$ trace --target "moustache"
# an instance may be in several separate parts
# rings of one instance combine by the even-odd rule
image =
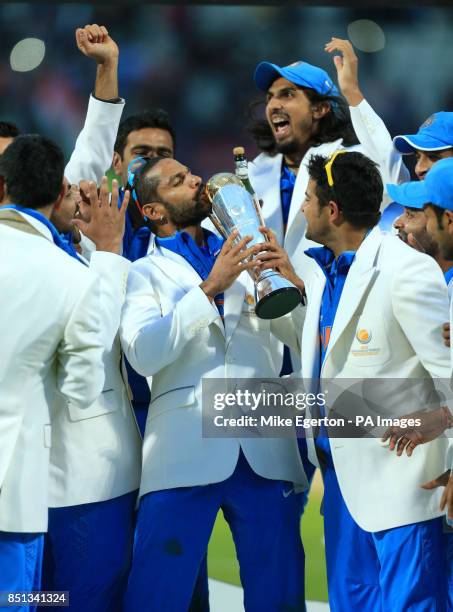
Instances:
[[[196,195],[196,201],[205,207],[209,209],[209,213],[211,211],[212,207],[212,205],[207,193],[206,188],[206,184],[202,183],[199,188]]]

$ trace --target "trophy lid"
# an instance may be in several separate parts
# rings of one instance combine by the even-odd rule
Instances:
[[[217,173],[210,178],[206,184],[206,192],[211,202],[219,190],[223,187],[227,185],[235,185],[244,189],[244,186],[242,182],[235,174],[229,173]]]

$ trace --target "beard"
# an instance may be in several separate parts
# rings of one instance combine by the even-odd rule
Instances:
[[[199,225],[202,221],[208,217],[212,209],[212,206],[205,192],[205,185],[201,184],[199,189],[194,199],[182,204],[176,205],[166,202],[165,207],[171,222],[176,226],[178,230],[191,226]]]
[[[273,135],[276,149],[278,153],[289,156],[296,156],[301,154],[301,152],[305,151],[307,147],[307,143],[312,139],[316,127],[313,123],[312,119],[307,117],[301,120],[297,126],[297,130],[299,137],[295,135],[293,128],[291,133],[284,141],[278,141],[270,124],[269,126]],[[292,126],[289,116],[288,118]]]
[[[403,230],[399,229],[397,233],[397,237],[405,243],[408,244],[408,240],[407,233]]]
[[[300,150],[300,143],[294,137],[287,141],[281,142],[275,141],[275,147],[278,153],[289,156],[298,154]]]

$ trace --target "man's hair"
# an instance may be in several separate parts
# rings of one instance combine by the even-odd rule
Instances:
[[[145,163],[138,171],[135,177],[134,184],[126,186],[129,188],[134,188],[140,208],[145,204],[152,202],[159,201],[159,197],[157,191],[160,181],[160,177],[156,176],[147,177],[147,174],[156,164],[163,160],[169,158],[157,156],[159,157],[147,158]],[[131,217],[132,223],[134,228],[138,228],[144,226],[148,226],[151,230],[155,232],[155,228],[149,220],[145,220],[136,205],[130,205],[128,210]]]
[[[170,122],[168,113],[162,109],[156,108],[133,115],[121,122],[119,127],[117,136],[114,147],[114,151],[118,153],[122,159],[128,136],[131,132],[147,128],[157,128],[165,130],[169,132],[172,138],[174,147],[176,140],[175,132]]]
[[[18,127],[13,123],[4,121],[0,121],[0,137],[5,138],[15,138],[18,136],[20,132]]]
[[[139,171],[136,178],[136,184],[135,189],[140,206],[152,202],[160,201],[157,191],[160,181],[160,177],[155,175],[150,177],[148,175],[150,171],[160,162],[169,158],[157,156],[159,157],[149,158]]]
[[[437,221],[438,225],[438,229],[442,229],[442,221],[445,210],[445,209],[434,204],[430,203],[426,205],[428,206],[432,209],[435,214]]]
[[[34,134],[18,135],[7,148],[0,158],[0,174],[4,179],[7,186],[9,200],[13,203],[22,206],[35,209],[49,205],[56,201],[59,195],[62,185],[64,173],[64,157],[60,148],[52,141],[40,135]]]
[[[315,192],[321,207],[326,206],[331,199],[336,202],[346,221],[356,228],[373,228],[380,220],[380,207],[383,195],[383,183],[376,164],[363,154],[356,152],[347,152],[339,155],[334,159],[331,169],[333,181],[333,187],[329,186],[325,165],[330,159],[320,155],[311,156],[308,165],[309,176],[316,182]]]
[[[308,144],[309,147],[317,146],[321,144],[334,141],[343,138],[343,146],[349,146],[359,143],[352,124],[348,104],[343,96],[322,95],[309,88],[295,86],[303,91],[312,105],[316,105],[323,102],[329,102],[331,110],[319,120],[317,133],[313,135]],[[261,119],[256,116],[257,109],[266,102],[262,99],[258,99],[250,104],[248,113],[249,119],[247,130],[251,135],[261,151],[273,156],[278,153],[277,147],[271,127],[266,119]]]

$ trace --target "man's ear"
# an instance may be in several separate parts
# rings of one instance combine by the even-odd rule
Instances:
[[[446,220],[446,224],[448,233],[453,236],[453,211],[445,210],[444,213]]]
[[[316,103],[311,106],[312,114],[312,115],[315,120],[319,120],[321,119],[330,112],[331,112],[331,106],[329,102],[328,101],[324,101],[322,102]]]
[[[59,194],[54,204],[54,210],[59,210],[59,209],[66,194],[67,188],[65,182],[63,181],[60,189]]]
[[[114,170],[116,175],[121,176],[122,174],[122,158],[119,153],[115,151],[113,155],[112,164],[112,166]]]
[[[330,219],[333,223],[334,222],[338,221],[340,214],[340,210],[337,203],[333,200],[330,200],[328,204],[330,211]]]
[[[165,208],[161,203],[154,202],[145,204],[142,208],[144,214],[149,220],[151,222],[155,224],[162,224],[162,219],[166,219],[164,214],[166,213]]]

